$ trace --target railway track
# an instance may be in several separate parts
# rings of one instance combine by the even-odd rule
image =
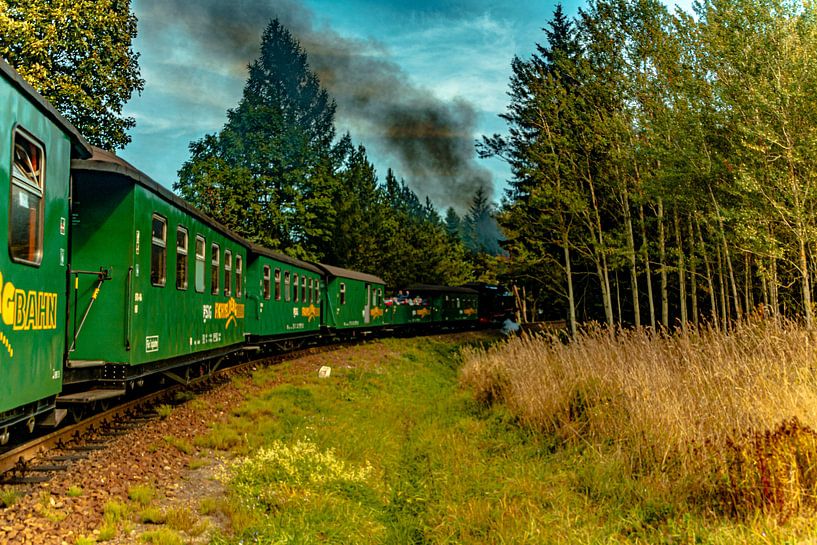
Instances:
[[[138,423],[160,417],[153,408],[172,399],[177,393],[194,389],[204,389],[219,384],[232,375],[251,372],[259,367],[276,364],[305,355],[340,349],[351,344],[347,342],[342,344],[318,345],[295,349],[284,353],[271,355],[237,364],[215,371],[209,375],[191,380],[184,384],[174,384],[160,390],[115,406],[107,410],[91,415],[76,423],[63,426],[48,434],[38,437],[0,453],[0,484],[28,484],[49,480],[49,474],[66,468],[65,463],[82,456],[81,452],[102,449],[107,438],[122,432],[125,428],[132,429],[138,427]],[[52,456],[53,452],[63,452]]]

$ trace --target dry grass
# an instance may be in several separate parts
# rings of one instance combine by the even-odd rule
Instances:
[[[790,322],[754,321],[741,324],[728,335],[706,327],[669,336],[645,330],[614,331],[601,328],[588,328],[567,344],[554,336],[516,338],[486,350],[475,348],[465,350],[461,379],[484,403],[502,402],[527,426],[552,434],[562,441],[583,443],[605,455],[620,456],[633,474],[663,485],[670,495],[728,514],[746,515],[761,510],[783,517],[817,508],[817,374],[817,336]]]

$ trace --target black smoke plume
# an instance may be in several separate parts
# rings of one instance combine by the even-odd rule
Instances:
[[[181,42],[192,43],[201,56],[194,61],[213,71],[245,75],[247,65],[258,56],[261,34],[270,20],[276,18],[290,30],[307,52],[310,65],[320,78],[322,84],[337,101],[339,120],[352,127],[356,138],[375,151],[390,157],[398,163],[395,169],[422,198],[427,195],[440,206],[453,205],[464,210],[479,187],[491,195],[492,183],[490,172],[476,163],[473,144],[476,114],[472,105],[463,100],[448,102],[438,99],[429,91],[411,83],[405,71],[388,59],[384,48],[375,41],[345,38],[330,28],[316,23],[314,14],[299,3],[290,0],[244,1],[204,0],[192,3],[180,0],[138,0],[135,11],[140,17],[140,32],[144,40],[167,47],[170,55]],[[196,85],[190,74],[176,72],[156,75],[162,78],[178,78],[177,85]],[[206,89],[192,91],[206,94]]]

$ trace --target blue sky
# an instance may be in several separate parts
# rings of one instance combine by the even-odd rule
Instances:
[[[134,0],[132,7],[139,20],[139,35],[134,45],[139,54],[146,90],[127,104],[126,113],[137,120],[130,145],[119,154],[159,182],[170,187],[180,166],[189,156],[187,144],[223,127],[226,111],[238,103],[246,77],[245,65],[256,57],[261,33],[269,20],[278,16],[309,49],[327,35],[364,52],[364,57],[388,64],[414,91],[432,96],[439,104],[462,105],[469,120],[465,142],[506,129],[498,116],[507,106],[506,92],[513,55],[528,57],[537,42],[545,41],[542,29],[553,14],[555,2],[522,0],[418,1],[411,2],[352,0],[242,0],[210,4],[208,12],[200,1]],[[422,195],[430,194],[439,210],[453,204],[461,209],[470,198],[471,188],[421,173],[416,175],[378,138],[376,130],[359,118],[345,114],[341,102],[336,122],[340,134],[348,130],[356,142],[366,146],[382,180],[389,165]],[[494,200],[499,200],[510,172],[499,160],[480,160],[474,155],[466,159],[470,169],[492,180]],[[566,13],[573,16],[582,2],[563,2]]]

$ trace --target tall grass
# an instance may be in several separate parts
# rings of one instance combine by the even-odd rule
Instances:
[[[724,513],[745,516],[760,510],[782,517],[817,508],[817,365],[817,337],[790,321],[751,321],[740,324],[728,335],[707,326],[669,335],[643,330],[612,331],[604,328],[588,328],[567,344],[554,335],[516,338],[487,349],[465,348],[461,379],[485,404],[504,403],[517,417],[521,424],[554,436],[562,442],[583,444],[606,456],[620,457],[633,474],[663,488],[671,497]]]

